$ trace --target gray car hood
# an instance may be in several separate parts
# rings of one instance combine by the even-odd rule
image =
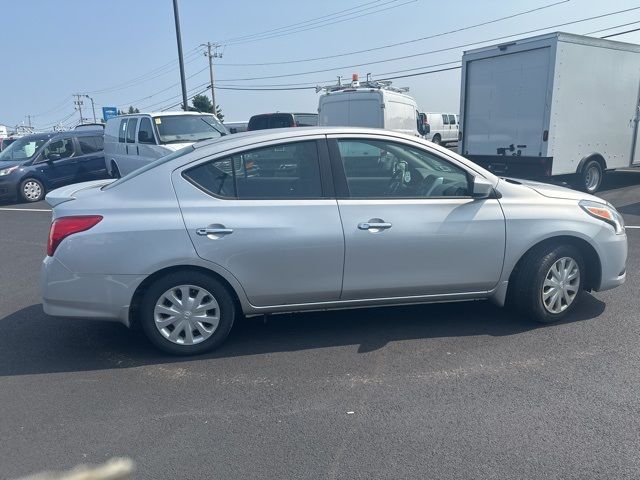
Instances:
[[[519,184],[529,188],[535,191],[539,194],[549,198],[554,198],[581,201],[579,200],[589,200],[605,204],[608,203],[604,200],[595,196],[579,191],[570,189],[562,186],[528,180],[509,178],[502,178],[501,181],[505,181],[511,183]]]

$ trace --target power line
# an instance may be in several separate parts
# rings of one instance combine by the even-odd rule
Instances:
[[[317,20],[324,19],[335,16],[339,14],[359,9],[368,5],[379,3],[383,0],[374,0],[376,1],[371,1],[352,7],[329,14],[288,25],[252,34],[220,40],[216,43],[222,43],[226,44],[232,42],[260,36],[292,28],[293,27],[299,26],[313,22]]]
[[[575,24],[619,14],[640,9],[639,6],[581,19],[548,26],[493,38],[429,51],[413,54],[362,63],[309,71],[286,74],[243,78],[221,79],[217,82],[243,81],[247,81],[267,79],[282,78],[335,71],[342,69],[354,68],[412,58],[475,46],[481,44],[507,39],[513,37],[542,31]]]
[[[633,21],[635,22],[631,22],[614,26],[597,30],[590,32],[589,32],[584,35],[591,35],[622,27],[628,26],[640,23],[640,21]]]
[[[220,66],[258,66],[279,65],[299,63],[324,60],[364,53],[367,53],[409,44],[423,41],[484,26],[546,9],[566,3],[572,0],[562,0],[556,2],[506,16],[493,19],[479,23],[415,39],[380,46],[361,50],[332,55],[303,59],[275,62],[253,63],[219,63]]]
[[[640,31],[640,28],[635,28],[637,29],[633,29],[604,36],[600,37],[603,39],[626,34],[638,31]]]
[[[309,26],[305,28],[296,29],[291,31],[247,40],[230,43],[224,43],[225,46],[230,46],[254,42],[290,35],[331,25],[348,21],[375,14],[400,7],[418,1],[416,0],[408,0],[400,4],[393,5],[370,12],[368,12],[342,19],[325,22],[315,26]],[[395,2],[399,0],[391,0],[386,4]],[[359,13],[358,11],[353,13]],[[385,5],[383,4],[379,6]]]

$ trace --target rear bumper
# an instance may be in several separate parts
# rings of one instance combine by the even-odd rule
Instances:
[[[51,316],[109,320],[119,322],[129,326],[129,307],[135,291],[146,276],[142,275],[112,275],[78,274],[73,273],[54,257],[46,257],[43,261],[41,273],[41,287],[44,312]]]
[[[539,180],[551,177],[552,173],[553,161],[553,157],[534,157],[501,155],[463,155],[468,159],[499,176],[533,179]]]

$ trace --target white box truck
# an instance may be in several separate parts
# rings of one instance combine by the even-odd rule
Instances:
[[[499,175],[542,179],[560,175],[571,175],[577,187],[591,193],[599,189],[605,170],[640,165],[640,148],[637,144],[640,83],[640,45],[557,32],[465,52],[462,59],[461,111],[459,153]]]
[[[346,126],[380,128],[417,136],[422,136],[426,134],[426,117],[418,111],[416,101],[406,93],[408,89],[400,89],[391,86],[391,82],[373,81],[359,82],[358,76],[354,74],[352,83],[348,85],[339,85],[324,88],[325,93],[320,96],[318,110],[318,125],[325,126]]]

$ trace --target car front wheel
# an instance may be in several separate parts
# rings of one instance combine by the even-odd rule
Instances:
[[[558,246],[543,246],[532,251],[525,257],[516,275],[514,288],[515,304],[521,312],[536,321],[543,323],[551,323],[559,321],[574,309],[578,303],[581,296],[586,275],[586,269],[583,258],[579,250],[571,245],[562,245]]]
[[[178,355],[191,355],[204,353],[212,350],[224,342],[232,327],[236,313],[235,303],[227,287],[214,278],[199,272],[184,271],[172,273],[161,278],[152,284],[144,294],[140,308],[140,322],[145,335],[158,348],[168,353]]]
[[[44,186],[39,180],[33,178],[29,178],[22,181],[20,185],[20,195],[23,200],[29,202],[36,202],[41,201],[44,197],[46,193]]]

